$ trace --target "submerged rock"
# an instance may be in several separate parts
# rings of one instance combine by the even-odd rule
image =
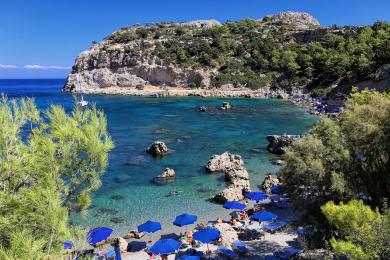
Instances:
[[[114,215],[118,213],[118,210],[114,209],[106,208],[100,208],[97,213],[96,215],[98,216],[103,215]]]
[[[114,217],[110,219],[110,223],[111,222],[115,224],[123,223],[124,221],[124,219],[120,217]]]
[[[119,184],[127,182],[131,180],[131,177],[127,175],[122,175],[120,176],[116,176],[114,179],[115,182]]]
[[[147,148],[147,152],[152,155],[155,156],[160,156],[165,155],[169,153],[169,150],[165,143],[161,141],[155,141]]]
[[[276,160],[272,160],[272,164],[277,165],[283,165],[284,161],[280,159],[274,159]]]
[[[125,199],[125,197],[121,195],[113,195],[109,198],[112,200],[115,200],[116,201]]]
[[[202,193],[206,193],[214,191],[213,190],[213,189],[206,187],[202,187],[198,189],[197,188],[197,192]]]
[[[137,155],[126,162],[125,165],[141,165],[145,163],[146,161],[146,160],[145,156],[141,155]]]

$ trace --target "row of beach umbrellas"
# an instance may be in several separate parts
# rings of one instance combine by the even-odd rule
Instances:
[[[171,238],[157,240],[153,245],[148,248],[152,253],[162,255],[176,253],[183,243]],[[90,245],[94,246],[110,237],[113,231],[112,229],[105,227],[99,227],[90,230],[87,234],[87,239]],[[207,245],[212,242],[218,240],[221,234],[219,230],[212,228],[206,228],[198,231],[193,234],[193,239],[201,242]],[[176,226],[181,227],[193,224],[198,220],[198,216],[185,213],[176,217],[173,223]],[[161,223],[150,220],[137,227],[138,232],[154,233],[162,229]],[[250,220],[261,221],[268,221],[276,219],[278,215],[265,211],[261,211],[251,216]],[[238,201],[226,201],[223,206],[226,209],[243,211],[247,206]],[[249,199],[257,201],[266,199],[268,195],[262,192],[249,192],[244,195]],[[117,259],[121,259],[120,256],[119,248],[115,248]],[[189,258],[183,257],[182,259],[200,259],[198,258]]]

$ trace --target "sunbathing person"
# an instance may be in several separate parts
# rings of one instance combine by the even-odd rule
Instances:
[[[198,223],[197,226],[198,229],[202,229],[207,228],[207,225],[203,223]]]
[[[236,229],[239,229],[243,227],[243,224],[235,219],[236,218],[232,218],[231,222],[230,223],[231,226]]]
[[[221,218],[219,216],[216,220],[216,224],[222,224],[223,222]]]

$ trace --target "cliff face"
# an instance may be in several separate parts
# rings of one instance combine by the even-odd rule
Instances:
[[[185,30],[187,36],[198,34],[205,30],[209,30],[215,27],[220,27],[221,23],[214,20],[202,20],[176,24],[157,24],[142,26],[136,26],[123,28],[99,43],[95,43],[90,50],[82,52],[77,58],[64,86],[63,91],[79,92],[81,90],[88,93],[92,93],[99,89],[111,87],[124,88],[130,88],[142,85],[194,87],[194,86],[208,89],[216,86],[212,81],[221,66],[183,66],[161,59],[156,53],[156,47],[178,37],[178,29]],[[315,18],[307,14],[289,12],[263,18],[257,22],[264,28],[264,36],[270,31],[277,31],[282,24],[291,25],[298,25],[293,29],[298,31],[317,28],[319,24]],[[121,41],[114,37],[126,34],[130,35],[139,33],[143,29],[150,31],[163,31],[164,35],[151,37],[136,37]],[[185,46],[193,44],[191,37],[180,38],[179,44]],[[211,41],[210,37],[204,36],[202,40]]]
[[[335,48],[331,39],[320,52],[318,47],[309,50],[310,43],[320,41],[329,33],[346,37],[358,34],[365,27],[322,27],[314,17],[305,13],[287,12],[261,18],[257,20],[247,20],[222,24],[214,20],[204,20],[181,23],[164,23],[125,27],[113,33],[99,43],[94,43],[90,49],[81,53],[77,58],[62,91],[93,93],[121,93],[121,90],[140,89],[146,86],[197,88],[207,91],[226,89],[264,90],[270,87],[278,87],[287,89],[307,86],[315,80],[329,84],[340,77],[330,64],[327,68],[329,71],[322,71],[324,61],[316,61],[317,57],[309,57],[315,51],[322,55],[328,55],[329,62],[338,61],[330,56],[333,52],[327,52],[326,48]],[[367,75],[373,71],[363,70]],[[335,39],[333,43],[338,44],[339,39]],[[332,74],[330,79],[323,77]],[[342,54],[344,51],[336,50]],[[359,74],[356,78],[362,78]]]

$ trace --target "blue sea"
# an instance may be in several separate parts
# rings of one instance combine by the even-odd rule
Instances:
[[[203,168],[212,154],[220,154],[226,151],[241,155],[250,174],[252,188],[257,189],[267,172],[277,172],[277,166],[271,165],[271,160],[276,157],[266,151],[267,142],[265,138],[267,134],[303,134],[319,119],[307,113],[307,109],[295,106],[286,101],[265,99],[236,99],[168,97],[158,99],[109,95],[90,95],[85,98],[91,103],[94,103],[106,113],[109,131],[116,146],[109,156],[109,167],[103,178],[103,186],[93,194],[93,206],[83,215],[75,214],[71,215],[71,221],[86,227],[103,226],[111,227],[118,233],[123,233],[150,219],[160,221],[166,230],[173,230],[172,225],[175,216],[185,212],[198,215],[200,220],[204,221],[228,213],[221,206],[207,201],[210,196],[224,188],[223,175],[208,175]],[[10,97],[19,97],[23,96],[34,97],[39,107],[44,109],[52,104],[60,104],[70,110],[77,97],[60,91],[65,79],[45,79],[43,80],[0,80],[0,91]],[[152,158],[144,150],[155,140],[163,140],[173,152],[161,159]],[[157,185],[152,182],[153,177],[161,173],[167,167],[173,168],[177,175],[175,181],[162,185]],[[218,109],[223,101],[229,102],[234,106],[232,110],[224,111]],[[197,111],[198,106],[206,106],[210,109],[203,113]],[[178,191],[178,196],[169,196],[170,191]]]

